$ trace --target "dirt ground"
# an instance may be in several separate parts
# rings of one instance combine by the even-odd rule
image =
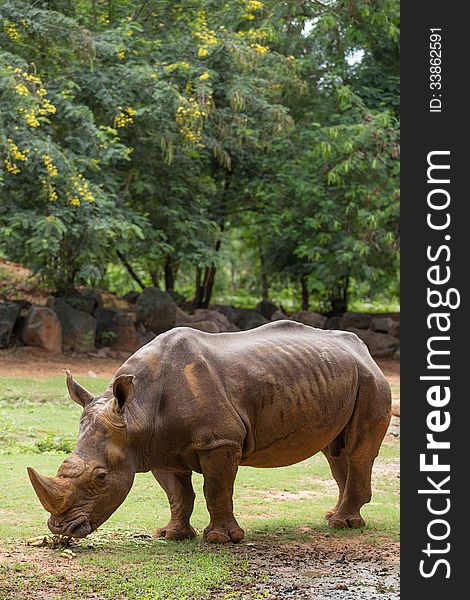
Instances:
[[[318,600],[395,600],[399,598],[399,543],[373,543],[362,541],[360,534],[350,539],[311,531],[311,540],[304,542],[295,542],[281,545],[248,543],[232,547],[232,552],[247,555],[249,562],[249,573],[257,583],[251,588],[245,598],[266,598],[270,600],[292,599],[301,600],[313,599]],[[215,597],[224,598],[221,593]]]
[[[388,540],[372,544],[358,535],[351,539],[337,538],[330,534],[321,534],[312,530],[309,541],[279,544],[246,542],[231,546],[231,552],[248,561],[248,572],[236,574],[233,580],[224,587],[211,593],[211,598],[221,600],[226,597],[243,599],[264,598],[271,600],[293,599],[298,600],[398,600],[400,596],[399,589],[399,545]],[[0,549],[0,564],[32,564],[42,576],[64,575],[62,582],[56,582],[53,589],[45,589],[36,596],[39,600],[51,600],[57,598],[57,593],[67,592],[68,580],[84,574],[82,566],[75,560],[64,559],[56,551],[40,549],[34,552]],[[102,600],[102,595],[93,593],[85,599]],[[63,565],[67,564],[66,575]]]
[[[62,368],[73,369],[74,375],[85,375],[92,369],[97,375],[112,377],[117,368],[123,363],[126,357],[125,353],[112,353],[108,356],[99,356],[98,352],[87,355],[69,354],[53,355],[38,348],[30,347],[20,347],[12,350],[0,350],[0,375],[11,376],[22,376],[27,372],[30,377],[44,377],[62,373]],[[400,379],[399,362],[391,359],[379,359],[377,362],[391,384],[399,385]]]

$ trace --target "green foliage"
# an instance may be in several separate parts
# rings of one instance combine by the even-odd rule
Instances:
[[[303,280],[319,302],[331,302],[339,295],[368,283],[370,292],[396,281],[398,245],[397,217],[398,143],[398,50],[399,8],[397,0],[314,3],[245,0],[180,2],[167,0],[88,2],[6,0],[0,9],[0,250],[9,258],[29,266],[51,286],[63,291],[82,283],[97,285],[117,278],[116,285],[138,285],[120,274],[120,260],[129,264],[144,284],[174,285],[191,286],[199,303],[209,302],[217,270],[226,289],[229,253],[224,250],[232,230],[242,232],[238,256],[251,254],[253,261],[239,281],[259,294]]]

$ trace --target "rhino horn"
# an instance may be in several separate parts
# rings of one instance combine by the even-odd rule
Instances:
[[[39,499],[46,511],[56,516],[60,514],[66,510],[66,505],[68,496],[69,486],[65,480],[57,477],[53,478],[42,476],[33,469],[29,467],[27,469],[30,480]]]
[[[77,382],[73,378],[72,374],[69,370],[65,370],[67,387],[71,398],[73,401],[85,408],[86,405],[93,399],[93,395],[84,388]]]

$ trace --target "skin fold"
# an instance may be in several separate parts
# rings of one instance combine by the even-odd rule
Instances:
[[[338,503],[326,515],[331,525],[337,527],[363,527],[360,508],[371,499],[371,471],[390,420],[391,395],[388,383],[361,340],[352,332],[320,330],[290,321],[279,321],[245,332],[210,334],[183,327],[162,334],[135,353],[122,365],[103,394],[95,397],[84,389],[67,373],[67,385],[72,399],[83,407],[76,449],[62,464],[55,478],[47,478],[28,468],[32,484],[44,508],[51,513],[48,524],[52,532],[83,538],[104,522],[124,500],[131,488],[136,472],[151,472],[168,496],[171,516],[168,524],[156,530],[155,535],[171,539],[193,538],[196,534],[190,523],[195,498],[191,480],[192,471],[204,474],[204,496],[211,521],[203,533],[207,541],[219,543],[242,540],[244,535],[233,514],[233,486],[239,466],[280,467],[299,462],[321,451],[325,454],[339,489]]]

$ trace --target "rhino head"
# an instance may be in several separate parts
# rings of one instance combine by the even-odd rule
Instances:
[[[82,538],[89,534],[106,521],[124,500],[131,489],[136,471],[130,447],[124,408],[134,397],[133,375],[119,375],[113,382],[111,395],[110,390],[101,397],[95,397],[74,380],[70,372],[66,371],[67,385],[71,398],[83,407],[77,446],[74,452],[64,460],[55,477],[42,476],[28,466],[28,474],[35,491],[42,505],[50,514],[48,526],[52,533]]]

